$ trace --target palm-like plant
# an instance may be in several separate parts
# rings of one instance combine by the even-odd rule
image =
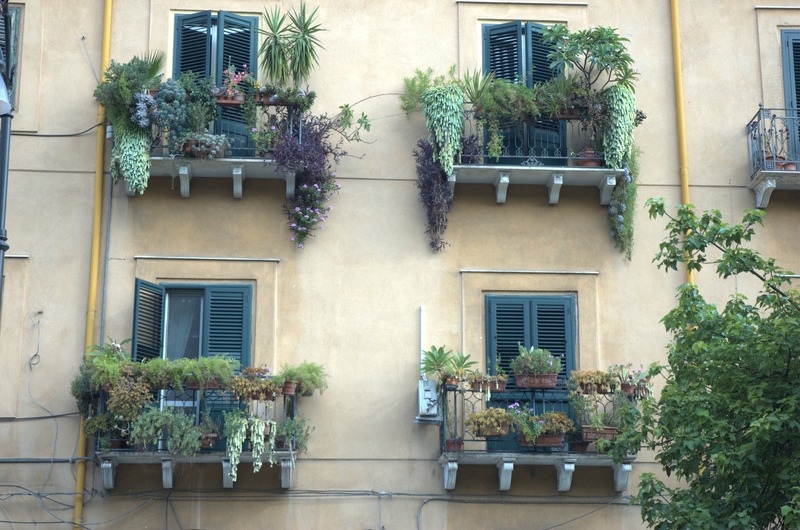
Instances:
[[[318,64],[317,47],[323,48],[316,34],[323,30],[320,24],[315,24],[315,18],[318,8],[314,8],[308,16],[305,3],[301,3],[299,10],[290,12],[289,17],[293,25],[289,29],[291,50],[290,61],[290,68],[295,85],[299,88],[300,84],[307,80],[314,66]]]
[[[265,37],[259,49],[259,55],[261,59],[261,65],[266,79],[280,85],[285,85],[290,75],[289,63],[290,45],[288,33],[289,29],[286,25],[287,14],[282,14],[277,5],[270,11],[265,10],[263,17],[267,30],[258,30]]]
[[[259,49],[259,56],[261,60],[261,66],[266,78],[279,85],[285,85],[291,80],[297,88],[307,80],[314,66],[318,63],[317,48],[323,48],[316,34],[324,30],[315,20],[318,7],[308,13],[305,3],[301,3],[300,7],[287,13],[282,13],[277,5],[271,11],[265,11],[263,16],[266,29],[258,31],[265,37]]]

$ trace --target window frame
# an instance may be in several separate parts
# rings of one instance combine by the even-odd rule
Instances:
[[[500,366],[509,373],[508,365],[518,354],[516,343],[517,339],[527,348],[533,346],[547,349],[562,360],[562,370],[558,378],[558,386],[550,392],[548,398],[554,397],[561,400],[566,394],[566,383],[571,372],[576,369],[578,328],[577,323],[577,296],[573,293],[562,294],[484,294],[486,318],[486,358],[487,374],[496,375],[496,359],[500,356]],[[499,338],[498,308],[514,306],[518,306],[522,321],[514,323],[523,329],[509,330],[507,334],[508,338]],[[555,338],[556,330],[548,330],[551,336],[547,337],[541,326],[551,325],[546,322],[540,322],[536,317],[548,318],[545,312],[549,310],[551,320],[556,314],[558,306],[563,312],[563,339]],[[498,339],[514,343],[502,346],[503,352],[499,350]],[[514,383],[510,380],[509,390],[516,390]],[[563,340],[563,348],[559,347],[558,340]],[[508,319],[503,325],[508,326]],[[517,337],[511,336],[517,332]]]
[[[185,291],[202,292],[201,332],[200,357],[215,356],[229,356],[235,358],[243,367],[251,364],[251,330],[253,314],[252,286],[248,284],[230,283],[166,283],[156,284],[136,277],[134,302],[132,344],[132,357],[134,361],[140,361],[150,358],[162,358],[165,354],[164,348],[166,337],[166,299],[168,292]],[[230,324],[236,324],[235,329]],[[231,347],[238,344],[238,348]]]
[[[12,73],[10,86],[7,86],[10,101],[13,109],[17,109],[18,95],[19,62],[19,57],[21,53],[20,45],[21,41],[21,31],[24,12],[22,5],[9,5],[9,12],[11,31],[11,54],[6,54],[5,35],[5,28],[3,23],[0,23],[0,50],[10,66],[14,69]],[[3,18],[0,14],[0,22]]]

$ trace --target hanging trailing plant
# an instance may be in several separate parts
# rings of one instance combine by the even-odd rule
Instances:
[[[143,193],[148,181],[150,166],[149,151],[151,144],[151,122],[155,109],[152,97],[141,92],[157,88],[161,77],[160,71],[165,64],[166,56],[162,51],[153,51],[141,57],[135,56],[127,63],[112,61],[104,73],[102,82],[96,87],[94,94],[96,101],[105,107],[109,122],[112,126],[114,139],[111,156],[111,174],[115,183],[121,178],[127,181],[132,191],[139,194]]]
[[[616,248],[625,253],[627,260],[631,259],[633,244],[634,229],[633,225],[637,192],[637,183],[639,171],[639,161],[640,152],[639,147],[632,145],[622,181],[617,184],[613,190],[608,210],[610,229],[610,236],[614,240]]]
[[[447,226],[448,213],[452,209],[453,199],[446,174],[441,163],[435,160],[433,154],[433,147],[429,141],[422,139],[417,142],[417,148],[414,152],[417,170],[417,187],[419,191],[419,199],[426,209],[427,215],[426,233],[429,237],[432,250],[437,252],[442,250],[447,243],[442,238]],[[477,161],[480,153],[478,138],[474,136],[460,139],[463,162]]]
[[[340,186],[336,181],[335,167],[346,153],[341,146],[346,141],[360,141],[359,131],[370,129],[370,122],[364,114],[354,123],[345,116],[350,109],[350,105],[342,105],[344,113],[330,118],[326,115],[318,116],[308,113],[299,118],[302,122],[302,137],[291,133],[291,117],[287,116],[279,121],[281,129],[275,144],[273,157],[279,171],[295,174],[296,186],[294,197],[284,207],[293,234],[290,239],[299,248],[303,248],[307,237],[316,229],[322,228],[322,224],[327,218],[332,207],[328,203],[333,193],[339,190]],[[355,129],[349,130],[352,125]]]
[[[429,140],[433,148],[433,160],[440,162],[443,170],[448,176],[452,175],[454,162],[461,152],[461,141],[464,125],[464,108],[465,96],[463,91],[456,82],[450,82],[430,87],[422,96],[422,111],[426,121],[426,126],[429,132]]]
[[[628,85],[618,84],[607,89],[604,94],[607,104],[608,122],[603,132],[603,142],[604,158],[607,165],[615,169],[623,168],[629,157],[633,144],[636,121],[635,95],[632,88]]]

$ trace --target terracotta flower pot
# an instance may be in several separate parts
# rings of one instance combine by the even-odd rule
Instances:
[[[540,374],[536,375],[522,374],[515,374],[516,386],[519,388],[554,388],[557,384],[557,374]]]
[[[536,446],[545,447],[557,447],[563,445],[563,435],[559,434],[541,434],[536,440]]]

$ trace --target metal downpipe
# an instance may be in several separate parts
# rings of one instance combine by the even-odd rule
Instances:
[[[670,0],[673,56],[673,65],[675,89],[675,98],[680,177],[681,195],[681,204],[690,204],[687,148],[684,103],[681,50],[678,0]],[[686,268],[686,282],[694,283],[694,272]]]
[[[96,138],[96,162],[94,188],[94,196],[91,251],[86,325],[85,334],[85,349],[96,342],[94,336],[97,289],[100,261],[99,257],[101,224],[103,201],[104,162],[105,156],[105,127],[98,127]],[[82,528],[83,508],[86,467],[86,436],[83,419],[81,416],[76,458],[78,459],[76,473],[75,497],[73,511],[73,529]],[[101,75],[107,68],[110,58],[111,22],[112,0],[104,0],[104,7],[101,52]],[[101,105],[98,110],[98,123],[105,123],[105,108]]]

